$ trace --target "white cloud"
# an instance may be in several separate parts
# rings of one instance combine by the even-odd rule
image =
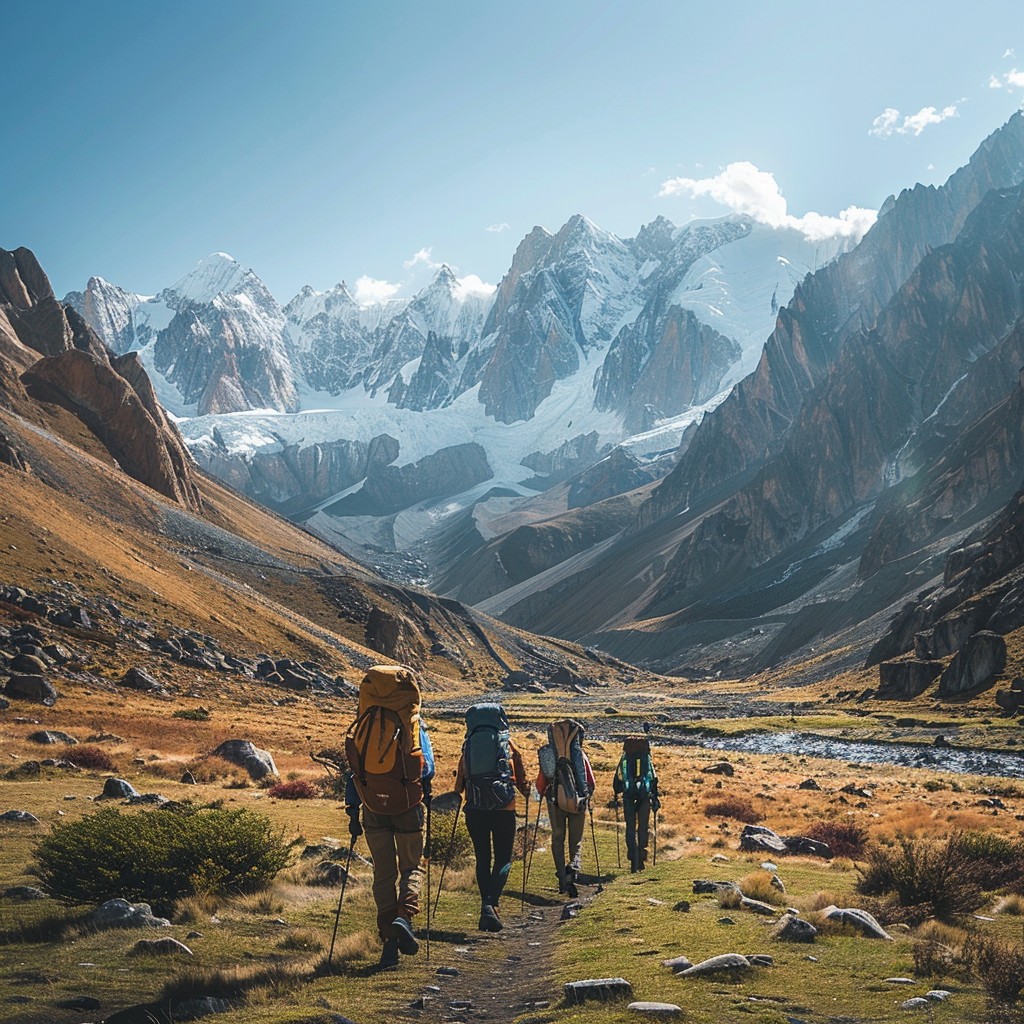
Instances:
[[[382,303],[393,297],[399,290],[401,285],[363,275],[355,283],[353,297],[357,304],[367,306]]]
[[[699,179],[679,177],[664,181],[658,197],[685,195],[693,197],[707,196],[737,213],[747,214],[757,221],[775,227],[787,227],[800,231],[812,242],[834,237],[850,237],[858,241],[877,219],[876,211],[851,206],[834,216],[811,212],[799,217],[788,213],[788,205],[772,173],[761,170],[751,163],[744,161],[730,164],[717,176]]]
[[[410,259],[403,262],[403,268],[410,269],[421,264],[431,269],[438,269],[442,264],[432,261],[432,247],[423,247],[414,254]]]
[[[454,294],[460,302],[472,297],[490,297],[496,290],[498,286],[483,281],[478,275],[471,274],[456,279],[457,286]]]
[[[1009,48],[1005,50],[1003,56],[1002,54],[1003,59],[1012,59],[1016,57],[1016,52],[1014,48]]]
[[[919,136],[927,127],[958,116],[957,104],[950,104],[940,110],[933,106],[924,107],[915,114],[902,116],[896,108],[887,108],[874,119],[868,134],[880,137],[888,137],[895,134]]]
[[[1012,87],[1020,88],[1024,88],[1024,72],[1019,71],[1015,68],[1005,75],[1006,84]]]
[[[490,233],[502,233],[510,229],[510,224],[504,222],[489,225],[484,230]]]
[[[999,89],[1003,88],[1003,84],[1001,80],[994,75],[990,75],[990,77],[988,85],[990,89]]]

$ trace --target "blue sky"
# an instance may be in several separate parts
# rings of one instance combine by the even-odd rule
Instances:
[[[1018,2],[821,4],[817,2],[731,3],[438,2],[408,3],[97,0],[2,0],[7,94],[0,165],[0,246],[34,248],[60,295],[95,275],[149,294],[173,282],[210,251],[227,251],[259,274],[282,302],[306,283],[325,289],[342,278],[368,295],[417,286],[442,261],[494,283],[506,271],[516,244],[536,223],[555,230],[576,211],[624,237],[661,213],[677,222],[741,207],[767,217],[835,216],[848,207],[876,209],[889,193],[919,181],[939,183],[1024,102],[1024,23]]]

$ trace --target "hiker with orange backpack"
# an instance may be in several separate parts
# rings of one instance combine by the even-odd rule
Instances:
[[[657,778],[651,754],[650,742],[646,737],[634,736],[625,738],[622,754],[613,781],[613,790],[616,807],[621,795],[625,821],[626,847],[632,873],[645,871],[648,851],[650,821],[652,810],[656,815],[660,807]]]
[[[538,751],[539,771],[536,783],[539,794],[546,799],[552,833],[551,848],[558,881],[558,891],[574,898],[578,896],[577,881],[580,869],[581,851],[588,807],[595,788],[593,771],[582,746],[585,731],[583,725],[570,719],[553,722],[548,728],[548,742]],[[568,856],[565,848],[568,838]]]
[[[346,808],[352,845],[364,831],[373,863],[373,895],[377,910],[377,927],[383,946],[379,965],[384,969],[398,966],[400,954],[415,955],[419,946],[411,924],[418,911],[424,847],[424,803],[429,807],[434,766],[431,741],[420,719],[420,692],[414,671],[401,666],[376,666],[369,669],[360,684],[358,716],[347,731],[345,747],[351,773],[346,786]]]
[[[465,796],[465,818],[476,858],[476,880],[481,899],[480,931],[499,932],[504,926],[496,911],[511,869],[516,832],[516,789],[529,799],[530,789],[520,752],[511,742],[508,719],[502,707],[495,703],[480,703],[466,710],[466,736],[456,775],[455,792]]]

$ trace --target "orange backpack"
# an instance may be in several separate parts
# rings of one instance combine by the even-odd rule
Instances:
[[[360,686],[358,716],[346,733],[345,750],[356,789],[365,807],[373,813],[395,815],[421,804],[423,797],[422,783],[423,759],[420,740],[420,693],[413,670],[397,666],[376,666],[368,670]]]

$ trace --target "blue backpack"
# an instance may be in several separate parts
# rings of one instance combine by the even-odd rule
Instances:
[[[623,752],[620,762],[620,771],[623,787],[623,797],[632,804],[638,804],[650,798],[653,792],[655,783],[655,774],[649,741],[642,737],[630,737],[624,741]]]
[[[467,731],[463,747],[463,762],[466,786],[466,805],[468,809],[493,810],[505,808],[514,798],[515,791],[508,719],[502,707],[492,702],[470,706],[465,715]]]

